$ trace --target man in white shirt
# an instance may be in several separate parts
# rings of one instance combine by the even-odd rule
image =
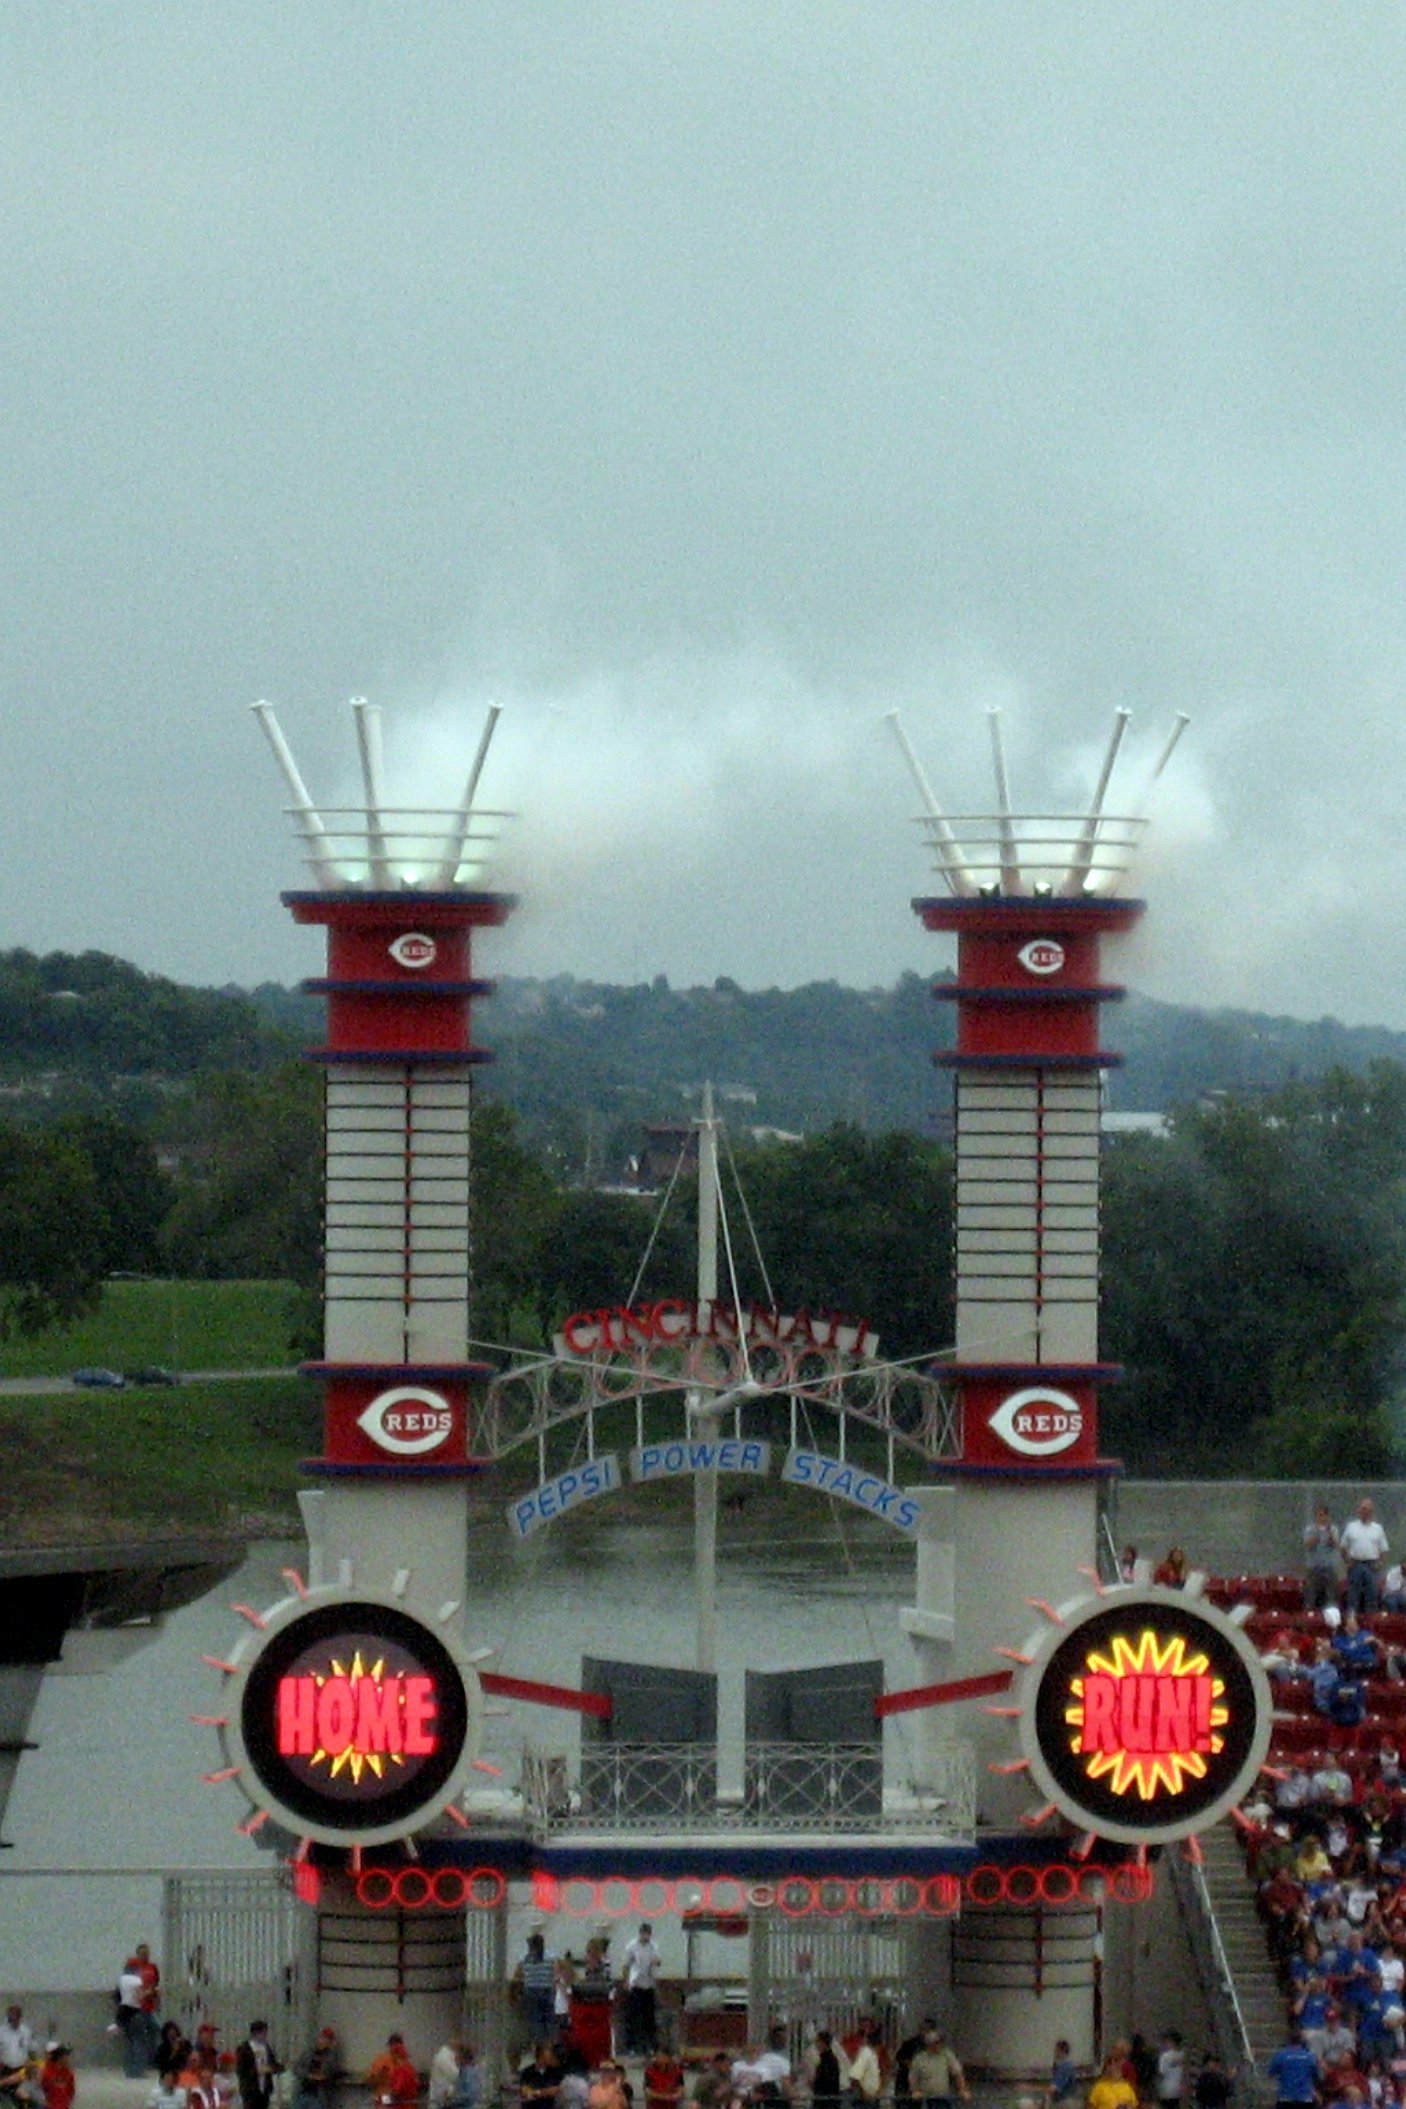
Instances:
[[[24,2076],[25,2069],[37,2053],[37,2041],[32,2030],[24,2020],[21,2006],[15,2004],[7,2008],[4,2022],[0,2026],[0,2081],[13,2079],[12,2084],[0,2088],[0,2103],[12,2105],[31,2099],[31,2083]]]
[[[641,1922],[637,1936],[624,1949],[626,1997],[623,2020],[625,2054],[649,2055],[655,2050],[657,2038],[656,1979],[663,1958],[652,1940],[652,1923]]]
[[[1340,1534],[1340,1549],[1347,1568],[1345,1609],[1374,1614],[1379,1608],[1379,1574],[1388,1550],[1388,1542],[1383,1528],[1375,1519],[1374,1504],[1369,1497],[1360,1502],[1356,1515],[1345,1523]]]

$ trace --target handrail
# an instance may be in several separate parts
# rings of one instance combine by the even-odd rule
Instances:
[[[1172,1850],[1166,1859],[1224,2063],[1237,2071],[1244,2100],[1254,2100],[1255,2057],[1253,2048],[1202,1866]]]

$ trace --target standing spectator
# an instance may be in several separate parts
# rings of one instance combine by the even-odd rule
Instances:
[[[0,2024],[0,2103],[11,2104],[21,2099],[28,2068],[36,2053],[37,2042],[33,2031],[23,2018],[23,2008],[16,2003],[6,2009],[4,2024]]]
[[[1269,2075],[1275,2084],[1277,2101],[1282,2109],[1300,2109],[1300,2105],[1309,2105],[1317,2102],[1320,2071],[1319,2060],[1305,2043],[1302,2032],[1297,2028],[1291,2031],[1288,2041],[1269,2058],[1268,2065]]]
[[[857,2109],[863,2109],[863,2105],[877,2103],[882,2093],[883,2077],[879,2053],[880,2029],[875,2021],[867,2020],[861,2023],[859,2046],[850,2062],[850,2092]]]
[[[154,2053],[153,2064],[158,2076],[170,2069],[179,2074],[188,2061],[192,2047],[177,2022],[168,2020],[161,2029]]]
[[[329,2025],[319,2030],[311,2048],[296,2066],[297,2093],[295,2109],[329,2109],[341,2075],[341,2062],[336,2031]]]
[[[910,2075],[912,2062],[922,2048],[927,2034],[936,2028],[935,2018],[925,2016],[918,2031],[900,2042],[895,2053],[893,2073],[893,2092],[895,2104],[913,2100]]]
[[[1179,1546],[1173,1546],[1156,1569],[1152,1578],[1155,1585],[1179,1589],[1186,1587],[1189,1568],[1186,1552]]]
[[[39,2083],[42,2093],[44,2109],[71,2109],[76,2091],[76,2078],[71,2063],[71,2047],[57,2041],[50,2041],[46,2047],[46,2056],[39,2075]]]
[[[1125,2059],[1116,2047],[1105,2057],[1100,2074],[1089,2089],[1087,2100],[1090,2109],[1137,2109],[1138,2097],[1135,2087],[1125,2075]]]
[[[1126,1584],[1134,1584],[1138,1578],[1137,1572],[1139,1556],[1137,1545],[1129,1543],[1123,1547],[1119,1557],[1119,1580]]]
[[[1082,2093],[1077,2067],[1072,2058],[1068,2039],[1059,2039],[1055,2042],[1049,2083],[1046,2092],[1046,2098],[1052,2109],[1060,2109],[1077,2101]]]
[[[637,1936],[627,1944],[624,1952],[625,1988],[623,2023],[624,2049],[627,2054],[647,2055],[654,2050],[657,2036],[656,1978],[663,1959],[652,1938],[652,1924],[646,1920],[640,1924]]]
[[[1181,2109],[1185,2088],[1185,2059],[1181,2036],[1175,2030],[1164,2031],[1156,2063],[1155,2086],[1159,2109]]]
[[[135,2025],[143,2061],[140,2069],[143,2073],[153,2064],[161,2026],[157,2018],[160,2001],[160,1970],[151,1957],[149,1946],[143,1942],[136,1946],[124,1967],[125,1973],[135,1974],[140,1986],[136,2010],[138,2019]]]
[[[1304,1528],[1305,1572],[1303,1587],[1303,1603],[1306,1610],[1318,1612],[1337,1599],[1340,1536],[1326,1503],[1315,1506],[1313,1520]]]
[[[525,1953],[514,1974],[514,1981],[519,1988],[523,2021],[528,2041],[534,2043],[553,2038],[556,2026],[555,1997],[557,1972],[555,1959],[547,1954],[543,1933],[535,1930],[528,1935]]]
[[[428,2083],[428,2109],[445,2109],[455,2091],[461,2059],[462,2046],[457,2039],[449,2039],[435,2051],[430,2063]]]
[[[910,2070],[910,2082],[914,2098],[922,2101],[931,2109],[937,2104],[948,2105],[954,2097],[968,2102],[971,2098],[963,2067],[955,2052],[948,2046],[941,2029],[927,2031],[923,2048],[913,2060]],[[1100,2109],[1116,2109],[1116,2105],[1100,2105]]]
[[[284,2070],[269,2042],[268,2024],[260,2019],[251,2023],[247,2037],[236,2047],[235,2064],[238,2090],[242,2109],[267,2109],[273,2095],[275,2079]]]
[[[813,2109],[838,2109],[843,2087],[843,2078],[831,2031],[822,2028],[816,2034],[816,2051],[810,2084]]]
[[[374,2102],[381,2109],[395,2109],[400,2105],[415,2101],[420,2091],[419,2074],[409,2057],[403,2035],[394,2031],[388,2038],[385,2048],[373,2059],[368,2069],[367,2080]]]
[[[1340,1536],[1341,1551],[1347,1567],[1346,1609],[1372,1613],[1379,1609],[1379,1578],[1383,1562],[1389,1548],[1385,1532],[1375,1518],[1374,1504],[1369,1497],[1359,1503],[1356,1515],[1344,1524]]]
[[[1209,2050],[1203,2053],[1202,2061],[1193,2086],[1193,2098],[1197,2109],[1226,2109],[1233,2093],[1235,2074],[1227,2071],[1223,2063],[1215,2053]]]
[[[454,2092],[449,2096],[446,2109],[479,2109],[483,2096],[483,2081],[472,2042],[462,2041],[457,2045],[459,2061]]]

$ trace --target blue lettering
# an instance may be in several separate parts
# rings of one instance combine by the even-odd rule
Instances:
[[[855,1499],[854,1488],[854,1475],[850,1466],[844,1465],[839,1467],[829,1490],[841,1498]]]
[[[864,1475],[854,1486],[852,1498],[859,1504],[872,1509],[883,1485],[877,1478],[871,1475]]]
[[[749,1442],[742,1445],[740,1469],[752,1472],[760,1472],[764,1469],[762,1459],[762,1445],[757,1442]]]
[[[717,1446],[716,1459],[716,1466],[718,1470],[731,1471],[738,1469],[738,1457],[741,1446],[735,1439],[726,1439]]]
[[[907,1530],[916,1529],[919,1519],[919,1511],[917,1503],[910,1498],[904,1498],[899,1504],[896,1520],[899,1526]]]
[[[638,1476],[642,1479],[648,1479],[658,1470],[661,1454],[659,1446],[652,1446],[640,1451]]]
[[[536,1510],[536,1498],[529,1497],[516,1503],[512,1511],[514,1526],[519,1536],[525,1536],[529,1533]]]
[[[870,1505],[875,1514],[885,1518],[890,1518],[894,1503],[899,1499],[899,1490],[891,1485],[883,1484],[877,1496]]]
[[[670,1474],[678,1474],[685,1469],[685,1449],[682,1443],[672,1443],[665,1448],[663,1454],[665,1471]]]

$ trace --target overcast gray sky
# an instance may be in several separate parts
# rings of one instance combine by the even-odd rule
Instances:
[[[1194,716],[1139,883],[1152,910],[1123,971],[1153,994],[1406,1024],[1406,622],[1403,618],[1406,17],[1396,0],[1014,4],[1001,0],[420,0],[418,5],[44,3],[0,13],[0,341],[5,395],[0,944],[107,949],[188,980],[288,978],[317,969],[313,939],[286,928],[276,891],[300,878],[275,776],[246,705],[273,699],[317,797],[353,791],[350,694],[384,703],[397,785],[451,803],[488,696],[506,707],[488,794],[520,810],[501,867],[525,905],[489,967],[622,978],[878,981],[944,960],[906,905],[930,886],[905,775],[878,721],[895,704],[948,804],[987,805],[985,708],[1003,704],[1017,803],[1042,805],[1085,789],[1117,704],[1149,746],[1181,708]]]

